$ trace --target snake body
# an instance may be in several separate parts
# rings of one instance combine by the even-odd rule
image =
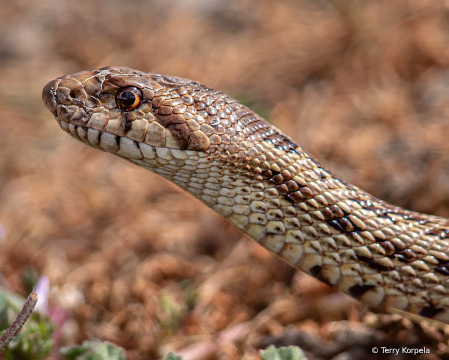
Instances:
[[[385,310],[394,309],[408,315],[449,323],[449,225],[447,219],[410,211],[391,205],[336,177],[279,130],[231,97],[188,79],[146,73],[123,67],[108,67],[61,77],[48,83],[43,90],[43,100],[63,130],[76,139],[94,148],[111,153],[137,165],[155,172],[172,181],[224,217],[261,245],[293,266],[366,303]]]

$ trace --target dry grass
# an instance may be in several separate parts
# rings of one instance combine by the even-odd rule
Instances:
[[[435,355],[415,359],[448,359],[446,334],[398,320],[368,315],[361,321],[368,309],[291,268],[262,249],[201,204],[161,178],[108,155],[85,148],[61,132],[41,103],[40,92],[46,82],[62,74],[109,65],[123,65],[147,71],[193,78],[235,96],[246,99],[337,174],[389,202],[423,212],[449,216],[449,31],[449,7],[444,1],[430,0],[364,1],[360,0],[308,1],[304,0],[182,1],[129,1],[93,0],[86,2],[0,0],[0,221],[4,229],[0,255],[0,271],[14,291],[25,294],[22,276],[28,264],[50,278],[52,306],[67,309],[67,319],[62,328],[61,345],[96,337],[125,346],[129,359],[157,358],[171,350],[183,353],[186,359],[257,359],[257,349],[270,343],[302,345],[313,359],[328,359],[347,351],[353,358],[378,359],[371,354],[371,346],[427,345]]]

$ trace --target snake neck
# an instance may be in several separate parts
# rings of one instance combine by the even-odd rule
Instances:
[[[445,253],[446,249],[436,243],[449,235],[445,219],[413,212],[389,205],[354,186],[337,178],[279,131],[272,136],[271,142],[265,142],[246,150],[245,157],[211,152],[180,152],[177,160],[172,152],[167,152],[167,164],[149,169],[169,179],[213,209],[260,244],[289,263],[315,276],[320,275],[322,280],[331,285],[338,285],[339,278],[326,276],[322,271],[324,263],[337,267],[344,263],[356,263],[377,271],[388,271],[412,263],[421,268],[440,267],[440,272],[446,272],[444,265],[449,262],[449,258]],[[182,167],[177,166],[177,162],[184,162]]]

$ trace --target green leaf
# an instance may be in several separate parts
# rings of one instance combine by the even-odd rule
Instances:
[[[259,353],[262,359],[263,360],[307,360],[303,352],[300,348],[296,346],[280,347],[279,349],[272,345],[264,350],[260,350]]]
[[[177,355],[172,352],[170,352],[165,358],[164,360],[182,360],[182,357],[181,357]]]
[[[60,349],[60,353],[65,359],[70,360],[126,360],[125,350],[121,348],[112,343],[106,341],[102,342],[99,340],[94,340],[92,341],[85,341],[82,345],[76,346],[65,347]]]

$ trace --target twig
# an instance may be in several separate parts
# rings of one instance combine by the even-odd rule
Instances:
[[[9,343],[19,332],[24,324],[30,316],[37,303],[37,294],[34,288],[32,292],[27,299],[22,309],[16,318],[11,325],[0,339],[0,354],[4,350]]]

